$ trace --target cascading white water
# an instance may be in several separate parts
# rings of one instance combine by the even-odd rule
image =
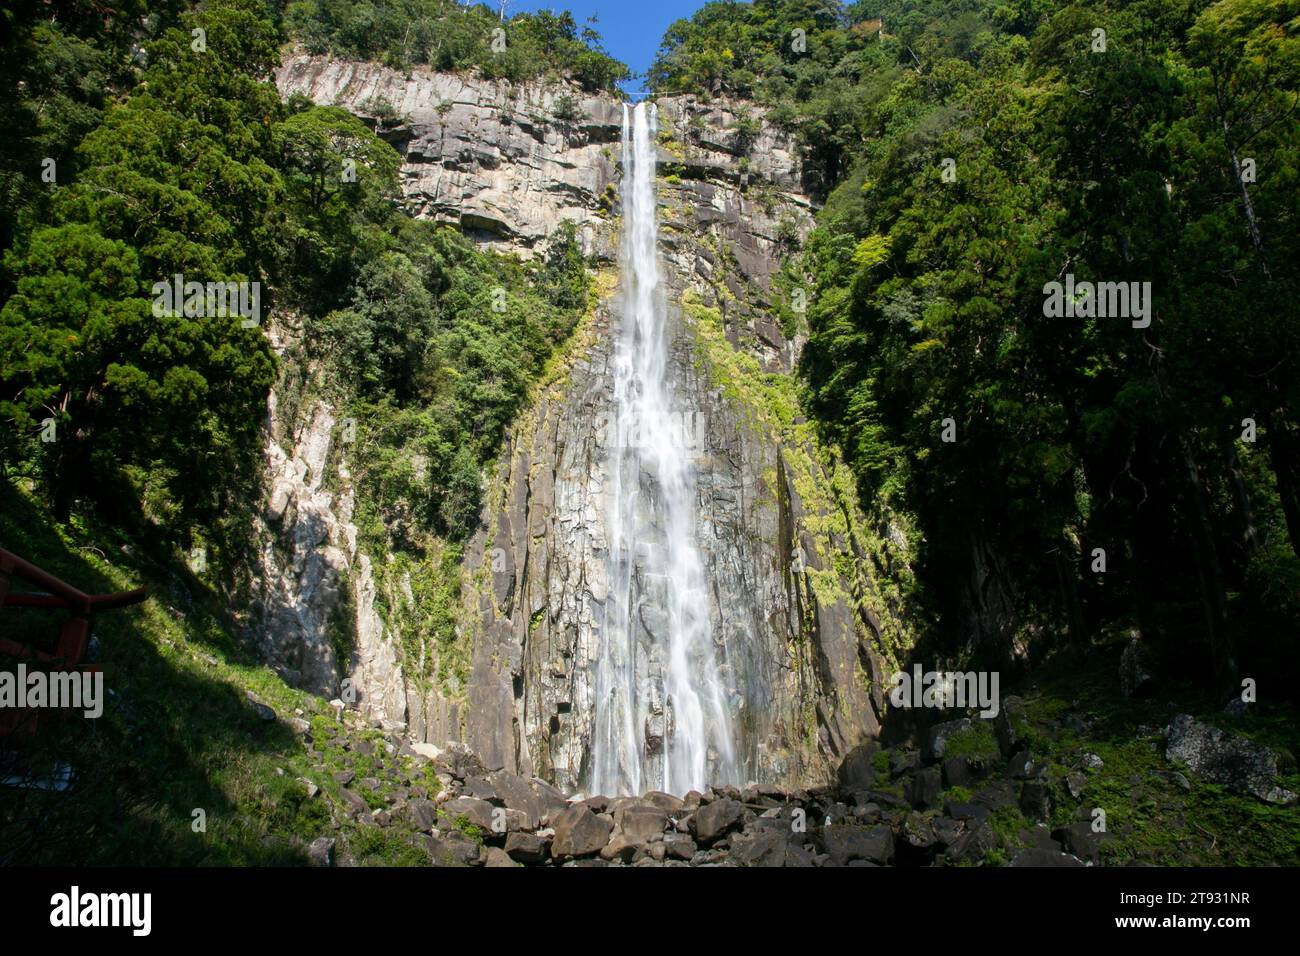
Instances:
[[[697,503],[688,410],[674,408],[668,361],[667,311],[658,262],[655,181],[656,108],[641,102],[623,115],[622,166],[621,330],[615,353],[615,414],[610,442],[612,480],[609,522],[609,591],[596,668],[596,697],[588,791],[607,795],[638,794],[653,788],[680,795],[709,785],[740,783],[725,683],[711,633],[707,576],[696,538]]]

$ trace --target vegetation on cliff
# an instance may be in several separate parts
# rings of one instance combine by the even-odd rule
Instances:
[[[1169,648],[1196,648],[1171,663],[1226,700],[1246,677],[1292,672],[1300,597],[1300,488],[1297,293],[1297,85],[1300,81],[1299,6],[1287,0],[1122,3],[861,2],[842,7],[829,0],[760,0],[752,4],[713,3],[670,29],[651,75],[658,90],[755,97],[804,143],[807,185],[826,199],[800,265],[811,285],[803,373],[811,387],[808,410],[855,468],[864,501],[883,501],[912,515],[921,534],[917,594],[946,622],[949,641],[1004,664],[1016,649],[1046,650],[1044,635],[1067,633],[1076,647],[1098,632],[1132,627]],[[1088,300],[1082,283],[1151,283],[1145,312],[1103,316],[1100,287]],[[1047,283],[1077,283],[1076,310],[1052,315]]]
[[[517,81],[530,80],[544,76],[572,78],[587,90],[617,91],[617,84],[631,76],[626,66],[604,52],[593,16],[580,28],[569,11],[519,13],[504,19],[483,3],[465,7],[451,0],[294,0],[285,7],[284,21],[291,36],[303,43],[309,52],[363,60],[374,60],[402,70],[418,63],[440,71],[477,70],[487,77]]]

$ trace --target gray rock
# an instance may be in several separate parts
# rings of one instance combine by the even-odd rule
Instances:
[[[1079,771],[1072,771],[1067,774],[1065,779],[1067,788],[1070,794],[1073,798],[1078,799],[1082,794],[1087,785],[1087,779],[1086,775]]]
[[[841,788],[848,791],[867,789],[875,785],[876,773],[874,759],[880,748],[876,741],[870,741],[853,748],[846,756],[838,769],[838,777]]]
[[[890,827],[882,825],[866,828],[849,825],[826,827],[822,832],[822,842],[833,866],[844,866],[854,860],[863,860],[879,864],[892,863],[894,852],[894,838]]]
[[[437,827],[439,822],[438,818],[437,807],[433,802],[422,799],[411,800],[404,811],[408,820],[417,830],[429,831]]]
[[[1229,733],[1199,721],[1186,714],[1178,714],[1170,723],[1167,734],[1166,756],[1169,761],[1185,765],[1198,777],[1227,787],[1237,793],[1253,795],[1266,802],[1288,805],[1296,801],[1298,795],[1276,785],[1277,756],[1268,748],[1239,735]]]
[[[1150,670],[1145,651],[1142,646],[1137,631],[1133,631],[1121,657],[1119,678],[1121,692],[1126,698],[1151,696],[1155,689],[1155,682]]]
[[[962,756],[948,758],[943,761],[943,777],[947,787],[969,787],[988,775],[989,764],[986,760]]]
[[[950,863],[979,862],[989,853],[998,848],[1000,844],[997,834],[988,821],[971,824],[945,852],[945,857]]]
[[[990,811],[985,807],[976,803],[956,802],[950,800],[945,802],[944,812],[947,816],[959,821],[973,821],[977,823],[984,821],[989,817]]]
[[[1051,802],[1050,791],[1046,784],[1035,781],[1026,781],[1021,787],[1019,802],[1020,809],[1026,818],[1035,821],[1044,821],[1051,815]]]
[[[914,750],[894,752],[890,758],[890,772],[892,777],[896,778],[917,770],[921,765],[921,754]]]
[[[307,720],[297,717],[290,717],[285,720],[286,725],[298,735],[305,735],[309,733],[310,729],[310,724]]]
[[[309,845],[307,853],[311,865],[326,867],[333,866],[336,842],[333,838],[319,837]]]
[[[730,843],[730,855],[732,860],[743,866],[777,867],[785,865],[787,845],[789,841],[786,833],[781,830],[769,828],[751,831],[747,830],[732,837]]]
[[[914,811],[907,817],[895,846],[899,865],[928,865],[934,858],[939,848],[939,841],[932,818]]]
[[[535,829],[539,826],[543,810],[543,803],[537,792],[524,777],[503,770],[497,771],[490,775],[487,782],[496,795],[497,799],[507,807],[525,814],[528,821],[528,828]]]
[[[451,830],[423,838],[431,863],[438,866],[469,866],[477,863],[480,855],[480,846],[472,839],[456,830]]]
[[[946,746],[948,739],[971,728],[972,724],[969,718],[961,718],[956,720],[940,723],[931,727],[927,738],[927,757],[931,760],[941,760],[945,755]]]
[[[1084,861],[1095,862],[1099,861],[1101,846],[1111,835],[1104,832],[1094,832],[1090,822],[1077,822],[1068,826],[1060,827],[1052,831],[1052,837],[1063,845],[1065,849]]]
[[[994,730],[1002,757],[1010,757],[1022,749],[1025,742],[1018,726],[1027,719],[1024,704],[1021,698],[1010,695],[1001,701],[998,714],[994,717]]]
[[[456,821],[463,817],[485,835],[493,833],[493,806],[485,800],[471,797],[460,797],[449,800],[440,806],[444,820]]]
[[[1027,752],[1022,751],[1010,757],[1008,768],[1008,774],[1012,779],[1023,780],[1030,779],[1037,775],[1038,769],[1032,758]]]
[[[929,809],[937,806],[939,796],[942,790],[942,783],[939,767],[930,767],[917,773],[909,782],[905,789],[906,800],[916,809]]]

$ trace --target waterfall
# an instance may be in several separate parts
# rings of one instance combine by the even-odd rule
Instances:
[[[615,347],[614,407],[610,430],[609,589],[596,665],[594,723],[588,785],[589,792],[620,796],[658,789],[679,795],[714,784],[740,783],[726,688],[710,625],[709,583],[696,535],[697,502],[690,409],[675,408],[670,372],[666,301],[660,278],[655,183],[656,107],[644,102],[623,110],[620,333]]]

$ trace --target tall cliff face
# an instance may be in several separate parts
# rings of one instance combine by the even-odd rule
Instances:
[[[700,547],[712,587],[709,612],[718,655],[741,693],[735,720],[746,776],[789,785],[823,782],[841,755],[880,727],[884,682],[909,638],[890,599],[876,586],[890,550],[858,512],[849,478],[800,417],[793,369],[800,350],[795,276],[776,281],[784,258],[812,226],[812,203],[800,190],[800,169],[792,142],[750,106],[677,97],[659,100],[659,182],[662,254],[670,301],[671,377],[679,413],[689,422],[697,481]],[[402,642],[364,618],[367,557],[345,547],[316,573],[275,574],[283,623],[269,645],[324,646],[306,639],[334,587],[336,606],[349,606],[358,637],[352,673],[362,707],[435,744],[462,739],[491,766],[538,774],[571,791],[581,787],[590,754],[598,641],[610,584],[607,574],[614,333],[619,320],[616,270],[603,267],[600,299],[512,429],[487,488],[482,526],[465,551],[460,626],[464,682],[428,682],[435,661],[389,660],[383,649]],[[486,243],[527,255],[564,219],[576,220],[587,247],[606,264],[616,257],[620,103],[562,87],[515,87],[434,74],[405,75],[373,65],[302,58],[287,60],[279,74],[280,88],[371,116],[380,97],[393,104],[403,121],[380,131],[403,152],[403,187],[412,206],[426,215],[455,222]],[[267,553],[304,570],[312,559],[295,551],[297,539],[346,540],[346,491],[320,508],[320,488],[295,478],[285,496],[308,503],[312,532],[269,520],[260,533]],[[313,454],[321,407],[298,409],[299,453],[270,454],[268,468],[280,475],[317,471],[285,464]],[[332,666],[323,653],[306,654],[322,675]],[[315,607],[306,625],[283,608]],[[650,746],[662,728],[646,726]]]

